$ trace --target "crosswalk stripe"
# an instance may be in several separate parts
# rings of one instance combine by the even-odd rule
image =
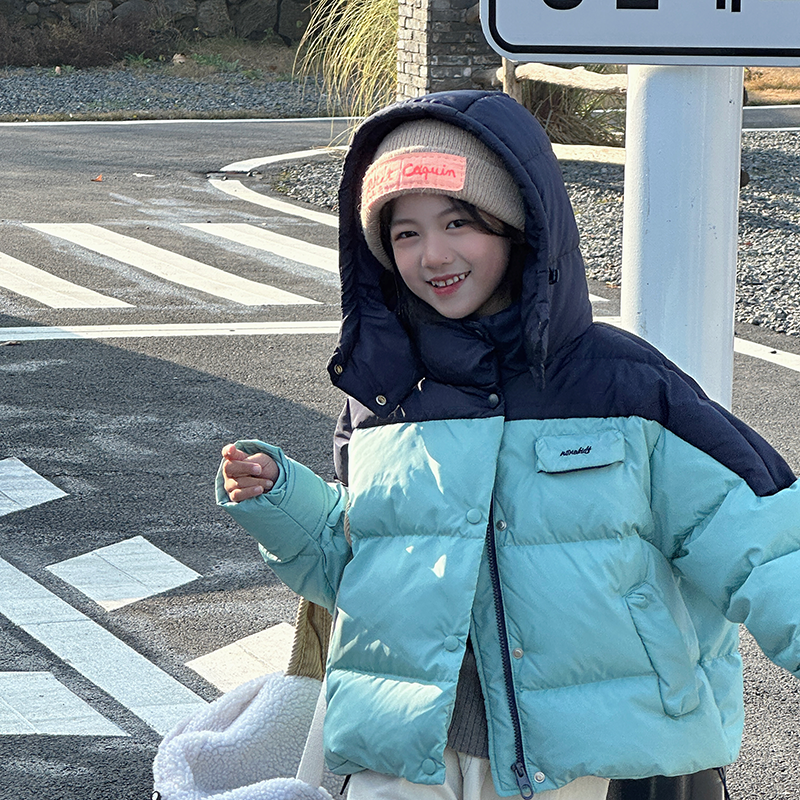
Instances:
[[[163,551],[140,535],[129,539],[99,548],[50,565],[45,568],[80,591],[107,611],[113,611],[135,602],[176,588],[202,577],[198,573]]]
[[[244,223],[184,223],[184,226],[218,236],[234,242],[269,252],[282,257],[338,274],[338,251]]]
[[[50,672],[11,671],[0,673],[0,735],[17,735],[112,736],[125,737],[129,735],[105,718],[56,679]]]
[[[76,224],[60,223],[42,224],[27,222],[27,226],[46,234],[52,235],[140,269],[165,280],[209,294],[228,299],[243,305],[278,305],[319,304],[314,300],[240,277],[184,256],[92,224],[80,223]]]
[[[0,287],[30,298],[51,308],[94,308],[133,307],[128,303],[72,283],[6,254],[0,253]]]
[[[190,713],[206,705],[205,701],[93,620],[81,613],[30,577],[0,558],[0,613],[161,734],[165,734]]]
[[[263,675],[278,671],[285,671],[289,664],[294,638],[294,626],[283,622],[187,662],[186,665],[222,691],[227,692],[247,681]]]
[[[17,458],[11,457],[0,460],[0,516],[12,513],[68,496],[65,492],[40,475]]]

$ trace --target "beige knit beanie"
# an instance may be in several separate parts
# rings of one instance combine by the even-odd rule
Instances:
[[[411,193],[437,193],[464,200],[520,230],[524,230],[525,214],[520,190],[498,156],[475,136],[454,125],[436,120],[426,119],[403,123],[389,133],[380,144],[362,182],[360,217],[366,241],[371,251],[386,268],[392,269],[392,260],[382,245],[380,227],[380,212],[386,203],[399,196]]]

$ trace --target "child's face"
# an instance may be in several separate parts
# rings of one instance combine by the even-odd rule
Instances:
[[[507,238],[482,231],[445,195],[421,194],[407,194],[394,200],[390,225],[390,235],[394,257],[399,273],[411,292],[449,319],[460,319],[474,313],[481,317],[496,313],[511,304],[510,289],[504,279],[508,264],[511,244]]]

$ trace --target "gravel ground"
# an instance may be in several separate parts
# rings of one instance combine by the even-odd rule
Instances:
[[[111,113],[173,115],[183,117],[202,115],[241,115],[277,118],[314,116],[326,112],[315,85],[310,82],[304,85],[290,81],[266,81],[235,73],[221,73],[200,79],[183,78],[166,75],[157,70],[141,69],[92,69],[69,71],[57,76],[53,69],[23,68],[0,70],[0,119],[25,115],[99,115]]]
[[[800,336],[800,136],[794,132],[745,132],[743,136],[742,164],[749,173],[750,182],[741,189],[740,207],[736,321],[765,327],[779,333]],[[588,162],[562,162],[562,168],[581,232],[582,248],[589,278],[615,285],[620,285],[623,196],[623,170],[621,166]],[[302,163],[286,170],[275,187],[293,197],[334,210],[339,170],[338,161]]]

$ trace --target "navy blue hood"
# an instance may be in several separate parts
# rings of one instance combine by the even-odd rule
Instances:
[[[592,314],[574,214],[549,139],[529,111],[501,92],[460,91],[430,95],[396,104],[369,117],[356,132],[345,164],[339,195],[340,232],[339,237],[343,319],[340,340],[328,366],[333,383],[382,418],[390,415],[427,373],[407,332],[386,302],[380,285],[387,271],[368,249],[360,226],[359,213],[362,178],[380,142],[394,127],[411,120],[434,119],[453,124],[473,134],[501,158],[520,188],[526,212],[525,236],[531,250],[523,269],[520,315],[525,357],[530,370],[541,379],[548,358],[579,337],[590,326]]]

